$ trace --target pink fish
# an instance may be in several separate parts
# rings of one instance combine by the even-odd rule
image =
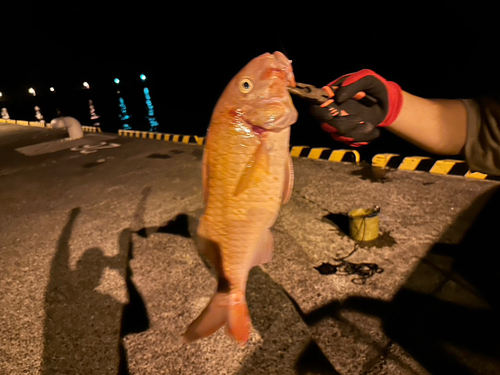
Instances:
[[[184,337],[187,342],[210,335],[226,324],[228,334],[244,345],[250,337],[251,321],[245,296],[246,286],[249,272],[253,267],[270,261],[273,253],[273,237],[270,230],[278,215],[281,204],[287,202],[290,198],[293,186],[293,167],[289,149],[290,126],[297,120],[297,113],[286,86],[296,86],[291,63],[281,52],[266,53],[251,60],[228,84],[214,109],[207,135],[203,158],[203,180],[205,209],[198,228],[198,234],[203,251],[213,264],[218,274],[218,285],[216,293],[208,305],[186,331]]]

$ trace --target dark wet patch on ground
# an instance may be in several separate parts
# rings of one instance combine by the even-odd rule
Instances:
[[[172,157],[171,155],[167,154],[162,154],[154,153],[156,154],[152,154],[148,156],[147,157],[147,158],[154,159],[168,159]]]
[[[154,153],[147,156],[147,158],[154,159],[167,159],[171,158],[175,155],[177,155],[183,153],[185,151],[173,149],[175,150],[171,150],[166,153]]]
[[[103,159],[99,159],[94,162],[90,162],[83,165],[84,168],[91,168],[99,165],[104,163],[107,160]]]
[[[362,180],[367,180],[371,182],[375,182],[384,183],[389,181],[387,175],[390,170],[384,168],[374,167],[370,165],[367,165],[358,170],[351,172],[351,175],[356,176],[360,176]]]
[[[85,168],[91,168],[101,164],[103,163],[97,162],[89,162],[91,163],[87,163],[82,166]]]

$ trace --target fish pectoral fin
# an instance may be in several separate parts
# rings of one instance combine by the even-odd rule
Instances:
[[[286,204],[290,199],[292,194],[294,182],[294,170],[293,165],[292,158],[290,154],[288,154],[288,160],[285,167],[285,178],[284,183],[282,200],[282,204]]]
[[[242,192],[248,187],[257,168],[256,166],[259,165],[264,170],[266,174],[270,173],[269,153],[266,146],[264,141],[261,141],[255,153],[247,164],[240,178],[237,186],[234,193],[235,196],[239,195]]]
[[[229,302],[229,293],[216,293],[205,309],[202,312],[190,325],[183,335],[184,340],[188,343],[201,338],[209,336],[219,330],[226,322],[228,318]]]

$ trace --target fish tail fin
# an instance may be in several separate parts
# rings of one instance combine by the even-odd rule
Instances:
[[[186,331],[183,336],[185,341],[188,343],[201,338],[206,337],[214,333],[222,327],[227,322],[229,302],[229,293],[224,293],[218,292],[213,297],[209,303],[199,316],[192,322]]]
[[[248,341],[250,334],[251,321],[247,305],[244,297],[244,293],[226,293],[217,292],[202,313],[191,324],[183,335],[185,341],[189,342],[206,337],[214,333],[227,323],[227,332],[243,346]]]
[[[251,320],[247,304],[245,298],[244,292],[237,292],[230,295],[230,304],[227,325],[227,332],[243,346],[248,340],[250,336],[251,324]]]

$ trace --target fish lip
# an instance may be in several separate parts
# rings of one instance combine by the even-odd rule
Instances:
[[[286,55],[279,51],[275,51],[272,55],[278,62],[284,65],[283,69],[285,73],[288,85],[292,87],[296,87],[296,83],[295,78],[292,67],[292,60],[288,59]]]

